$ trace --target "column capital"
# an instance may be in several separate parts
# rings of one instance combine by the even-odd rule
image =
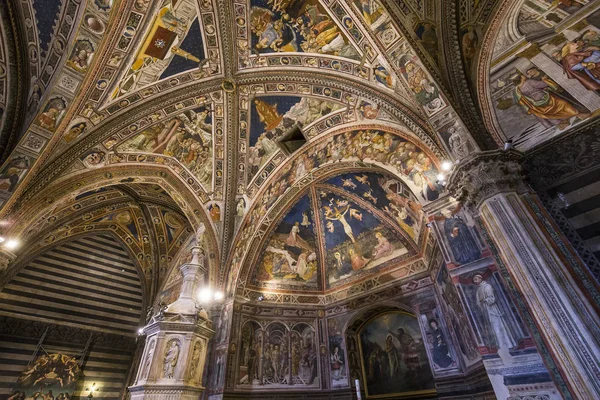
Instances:
[[[0,273],[7,269],[11,263],[15,260],[16,256],[15,254],[1,247],[0,252]]]
[[[522,166],[523,154],[515,150],[494,150],[476,153],[461,161],[454,169],[448,180],[446,188],[451,195],[469,207],[478,208],[487,199],[499,193],[508,192],[514,192],[523,193],[529,190],[524,180],[523,168]]]

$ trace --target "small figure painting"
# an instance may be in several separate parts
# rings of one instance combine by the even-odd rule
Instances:
[[[342,335],[340,318],[331,318],[327,321],[329,336],[329,345],[330,353],[329,357],[331,374],[331,379],[332,387],[348,387],[348,380],[346,372],[346,363],[345,348]]]
[[[24,155],[15,155],[10,158],[2,168],[0,171],[0,191],[6,191],[10,193],[14,192],[19,182],[27,172],[31,165],[31,161],[29,157]]]
[[[57,127],[65,113],[67,105],[65,100],[59,97],[54,97],[49,100],[44,108],[43,112],[39,115],[36,122],[41,127],[53,132],[55,131]]]
[[[221,221],[221,210],[219,205],[217,204],[211,204],[209,207],[209,211],[211,218],[213,222],[217,223]]]
[[[443,228],[445,236],[453,256],[453,261],[458,265],[466,264],[477,260],[481,258],[481,251],[473,233],[475,228],[468,227],[460,213],[460,208],[452,210],[445,210],[442,215],[435,217],[437,221],[443,221]]]
[[[435,392],[434,382],[425,347],[418,321],[414,316],[401,312],[390,312],[378,316],[366,323],[359,331],[360,347],[367,398],[388,397],[396,396],[396,398],[431,394]]]
[[[65,142],[70,143],[75,140],[86,131],[88,125],[84,122],[80,122],[75,124],[74,124],[65,135],[64,138]]]
[[[418,24],[415,30],[415,32],[420,41],[421,44],[427,53],[437,62],[438,56],[438,38],[433,23],[426,21]]]
[[[427,332],[428,340],[432,355],[434,369],[437,371],[456,367],[458,365],[451,354],[451,348],[437,318],[430,318],[427,322],[428,327]]]
[[[421,105],[428,115],[433,115],[438,111],[445,107],[445,103],[441,96],[438,88],[420,65],[417,57],[406,54],[397,55],[397,65],[401,68],[402,74],[412,92],[418,104]]]
[[[73,49],[70,57],[67,62],[67,65],[79,72],[84,73],[86,72],[91,62],[94,55],[94,46],[89,39],[78,39]]]
[[[97,168],[103,166],[106,158],[105,153],[97,150],[91,150],[82,157],[81,159],[86,167],[91,168]]]

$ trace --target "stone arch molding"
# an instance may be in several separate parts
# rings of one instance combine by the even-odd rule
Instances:
[[[74,160],[101,143],[120,132],[126,132],[131,126],[168,106],[182,105],[190,99],[206,95],[219,90],[223,78],[216,78],[207,82],[196,82],[180,86],[167,93],[160,92],[147,99],[144,103],[133,103],[109,115],[105,115],[98,121],[99,125],[92,128],[87,136],[76,143],[68,150],[55,159],[48,162],[34,176],[27,186],[27,192],[42,190],[43,186],[52,179],[64,172]],[[236,80],[237,85],[245,85],[260,84],[272,81],[287,83],[312,83],[326,85],[347,91],[355,96],[365,98],[379,105],[381,109],[395,117],[421,140],[440,153],[444,153],[435,133],[428,124],[424,116],[412,109],[412,105],[407,105],[392,95],[370,85],[345,77],[332,76],[314,69],[310,74],[291,71],[279,71],[271,73],[254,73],[250,76],[240,75]],[[225,127],[235,126],[233,113],[225,109],[226,116]],[[234,141],[234,132],[226,131],[227,140]],[[4,213],[13,207],[7,203],[4,208]],[[225,101],[225,108],[231,102]],[[144,127],[151,125],[146,121]],[[192,105],[183,106],[182,110]],[[31,197],[30,192],[25,195]],[[13,198],[18,197],[16,192]]]
[[[404,130],[379,124],[365,124],[336,130],[309,143],[306,148],[293,155],[274,171],[255,197],[261,201],[255,201],[246,215],[237,232],[227,264],[229,267],[226,288],[231,295],[238,288],[243,288],[243,272],[247,273],[252,259],[250,255],[256,251],[258,243],[264,239],[271,224],[286,205],[304,191],[307,186],[323,178],[337,169],[340,162],[345,162],[346,170],[371,168],[379,171],[384,170],[405,183],[410,176],[398,168],[400,163],[389,162],[393,159],[378,160],[374,156],[363,157],[352,155],[345,159],[339,155],[345,146],[341,138],[355,139],[361,135],[368,135],[378,131],[379,136],[387,135],[393,140],[412,144],[422,156],[428,158],[433,167],[428,173],[434,180],[441,161],[436,154]],[[315,160],[323,151],[326,156],[312,163],[310,169],[305,166],[308,155],[312,153]],[[274,192],[274,186],[278,184],[281,191],[281,182],[286,182],[287,186],[281,193]],[[408,184],[409,188],[415,192],[416,186]],[[422,197],[422,203],[426,203],[427,199]],[[391,158],[397,153],[391,152]]]
[[[207,228],[204,234],[204,240],[208,248],[210,269],[209,279],[213,280],[220,267],[219,250],[215,227],[203,207],[199,198],[181,178],[165,165],[158,163],[151,165],[129,162],[114,165],[110,164],[91,169],[80,170],[62,177],[38,193],[28,202],[26,207],[20,208],[14,218],[18,222],[7,231],[5,235],[18,237],[31,225],[51,214],[55,203],[59,203],[73,197],[98,188],[126,183],[146,183],[157,184],[170,194],[190,223],[196,232],[202,224]]]

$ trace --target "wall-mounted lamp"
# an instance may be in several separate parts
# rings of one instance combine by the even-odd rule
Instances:
[[[99,390],[99,386],[98,388],[94,382],[90,388],[86,388],[85,391],[89,391],[87,398],[91,398],[95,397],[93,395],[94,392],[98,392]]]

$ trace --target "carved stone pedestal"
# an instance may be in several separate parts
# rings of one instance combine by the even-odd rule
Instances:
[[[193,247],[193,257],[191,262],[180,267],[183,277],[182,288],[178,299],[166,308],[161,308],[158,314],[151,318],[150,322],[142,331],[147,337],[143,357],[142,357],[135,384],[129,388],[132,400],[197,400],[204,390],[202,380],[209,339],[214,335],[214,330],[205,310],[198,306],[194,297],[199,284],[204,280],[205,268],[205,259],[203,251],[198,247]]]
[[[155,317],[153,322],[144,328],[144,332],[147,336],[145,351],[143,355],[135,384],[129,388],[132,400],[197,400],[203,392],[202,378],[206,356],[208,342],[214,333],[210,326],[210,322],[200,316],[166,313],[162,316]]]

